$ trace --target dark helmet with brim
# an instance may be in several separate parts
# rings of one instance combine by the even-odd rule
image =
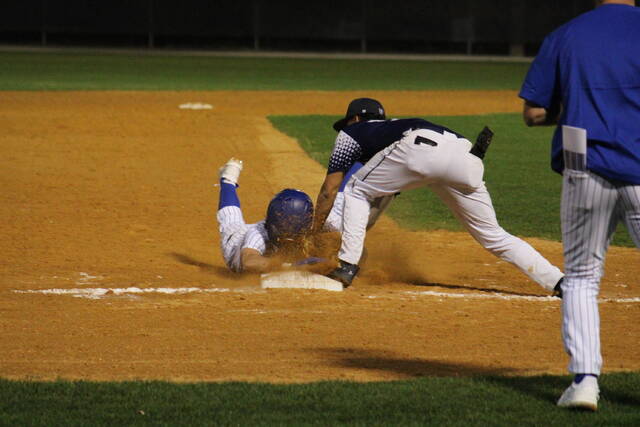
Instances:
[[[311,229],[313,217],[313,203],[310,197],[305,193],[299,190],[287,188],[281,191],[270,201],[267,211],[265,225],[270,242],[275,245],[284,240],[293,240],[308,234]]]
[[[346,112],[345,117],[335,122],[333,126],[334,130],[339,132],[346,126],[347,122],[357,115],[361,117],[364,120],[383,120],[386,118],[385,111],[381,103],[375,99],[367,98],[358,98],[351,101]]]

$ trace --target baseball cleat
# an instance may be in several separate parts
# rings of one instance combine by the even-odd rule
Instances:
[[[341,282],[344,288],[349,287],[351,283],[359,271],[359,267],[357,265],[348,263],[340,260],[340,266],[331,272],[327,276],[330,278]]]
[[[551,296],[560,298],[561,300],[563,296],[562,288],[561,287],[564,278],[561,278],[554,287]]]
[[[557,406],[568,408],[581,409],[593,411],[597,411],[597,405],[599,397],[599,390],[597,377],[590,375],[577,375],[575,380],[564,392],[558,401]]]
[[[240,173],[243,167],[243,161],[235,158],[231,158],[226,164],[219,169],[219,174],[220,178],[231,184],[237,185]]]

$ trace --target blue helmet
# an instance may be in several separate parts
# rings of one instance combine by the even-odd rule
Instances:
[[[279,239],[291,239],[309,232],[312,224],[313,214],[313,203],[310,197],[305,193],[301,191],[293,189],[284,189],[275,196],[270,202],[267,211],[265,226],[270,240],[273,244],[277,244]]]

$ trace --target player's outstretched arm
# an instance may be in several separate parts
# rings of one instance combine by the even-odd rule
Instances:
[[[268,271],[271,265],[271,260],[267,257],[261,255],[259,251],[251,248],[244,248],[241,252],[242,270],[246,272],[258,273],[262,273]]]

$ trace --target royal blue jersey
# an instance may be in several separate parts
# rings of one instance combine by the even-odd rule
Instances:
[[[465,137],[447,128],[419,118],[411,118],[409,119],[375,120],[357,122],[347,126],[337,135],[332,154],[329,161],[328,174],[338,171],[347,172],[355,162],[365,163],[378,152],[402,138],[405,132],[418,129],[430,129],[439,133],[450,132],[461,138]]]
[[[529,70],[520,92],[520,97],[548,109],[558,103],[562,103],[563,109],[552,143],[552,169],[561,173],[563,168],[561,125],[565,124],[586,129],[588,141],[587,168],[606,178],[633,184],[640,184],[640,8],[618,4],[605,4],[570,21],[547,36]]]

